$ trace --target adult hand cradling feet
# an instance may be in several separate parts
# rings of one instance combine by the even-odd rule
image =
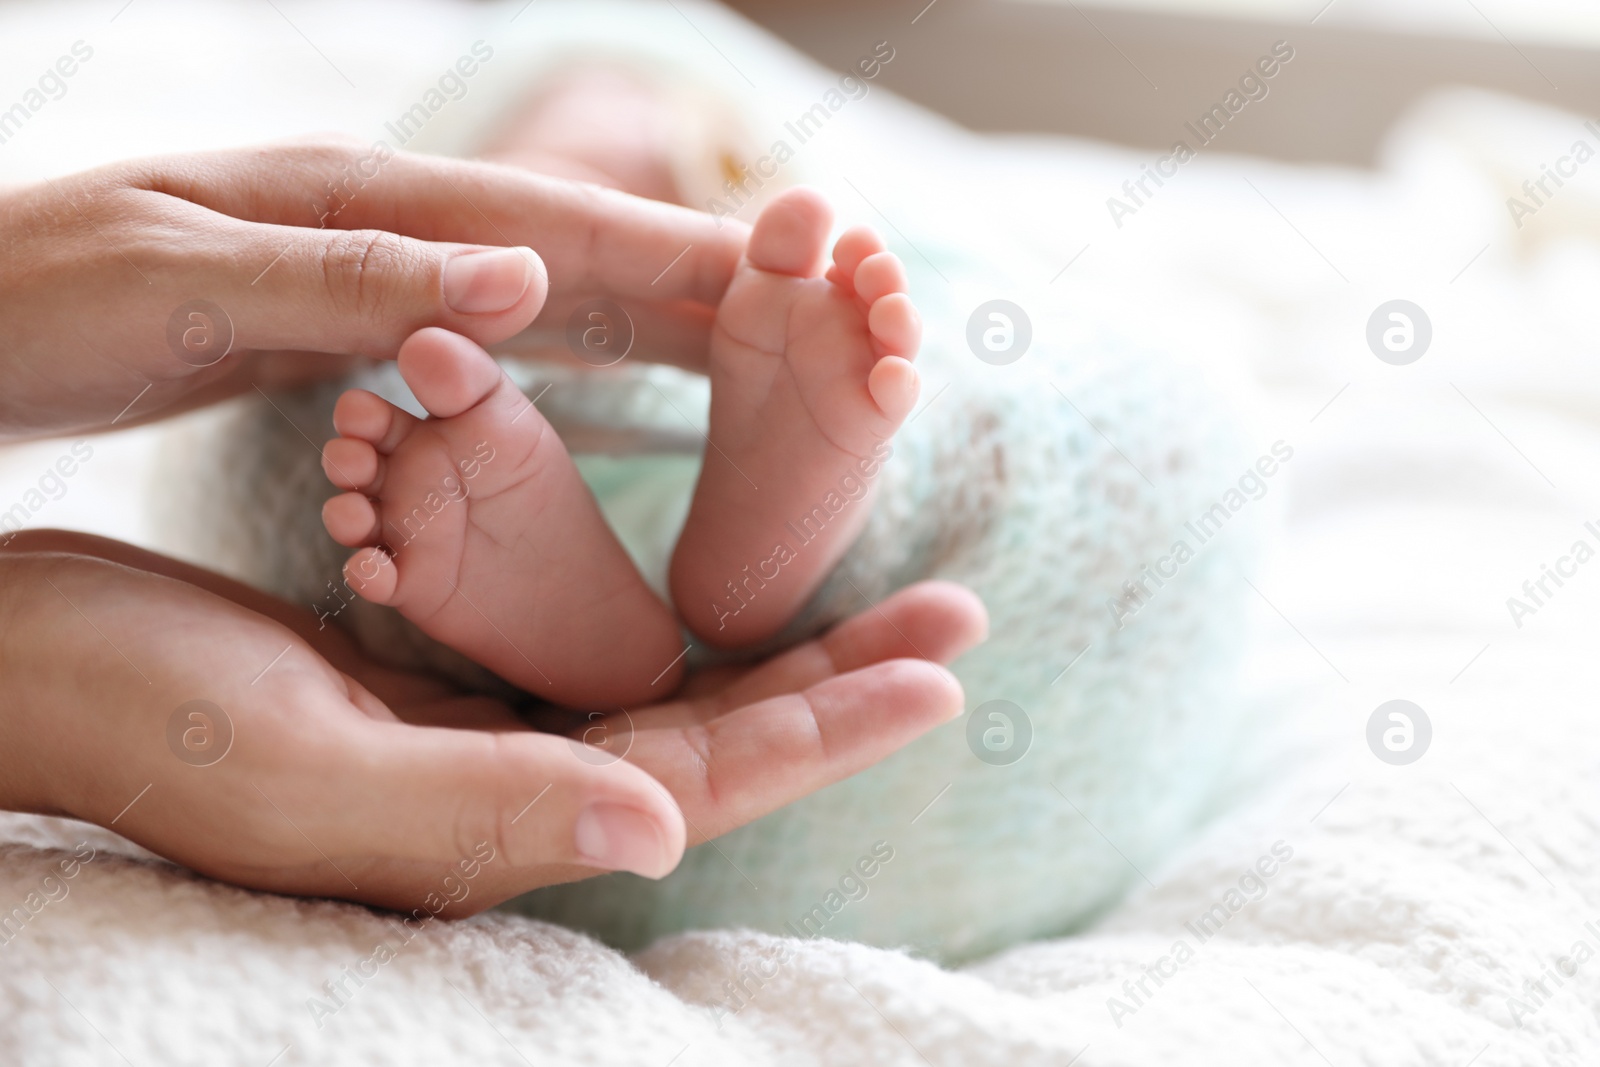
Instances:
[[[324,138],[264,147],[126,162],[0,194],[0,352],[0,439],[124,426],[250,388],[332,376],[347,370],[351,357],[392,358],[404,337],[428,325],[446,328],[484,344],[505,341],[543,314],[557,324],[582,300],[605,295],[630,308],[658,359],[702,363],[713,311],[742,253],[746,230],[688,210],[499,165],[379,151],[350,139]],[[215,308],[192,322],[180,311],[198,300]]]
[[[657,878],[675,867],[684,850],[873,764],[961,711],[962,690],[942,664],[983,638],[985,613],[974,595],[950,584],[924,583],[753,669],[700,675],[681,698],[631,710],[632,743],[624,759],[607,761],[559,734],[533,731],[501,702],[461,695],[435,679],[381,666],[310,613],[203,570],[99,537],[47,531],[18,534],[0,546],[0,808],[68,816],[106,825],[166,857],[239,885],[412,908],[466,859],[482,863],[473,894],[446,910],[463,915],[533,888],[621,868]],[[128,426],[245,390],[338,376],[357,358],[393,359],[405,340],[432,326],[485,345],[507,340],[542,315],[558,322],[582,300],[605,295],[629,308],[653,357],[704,369],[713,316],[745,249],[748,232],[700,213],[503,167],[396,154],[331,212],[328,188],[372,153],[346,141],[322,141],[126,163],[0,195],[0,440]],[[175,712],[197,699],[222,709],[233,735],[225,756],[201,767],[184,759],[168,740]],[[201,300],[216,311],[197,347],[187,343],[181,309]]]
[[[947,662],[983,638],[986,619],[976,596],[950,583],[922,583],[754,669],[702,675],[685,696],[631,712],[626,758],[617,760],[558,734],[534,732],[498,701],[461,696],[436,680],[377,665],[335,628],[319,630],[314,615],[208,572],[116,542],[81,534],[42,531],[19,534],[0,554],[0,622],[7,636],[0,657],[7,684],[0,715],[0,806],[105,824],[165,857],[235,884],[295,894],[329,896],[411,910],[466,861],[483,861],[469,897],[450,905],[450,914],[468,914],[528,890],[620,868],[657,878],[674,868],[684,850],[868,766],[961,711],[962,689],[948,671],[915,655]],[[202,728],[232,732],[225,754],[197,766],[169,746],[169,722],[200,693],[227,718]],[[585,718],[573,736],[596,728]]]

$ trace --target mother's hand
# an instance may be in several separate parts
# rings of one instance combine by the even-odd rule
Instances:
[[[167,858],[235,884],[296,894],[331,896],[431,914],[467,914],[538,887],[620,868],[657,878],[675,867],[685,847],[726,832],[876,762],[961,711],[962,689],[941,663],[983,639],[984,611],[974,595],[948,583],[922,583],[754,669],[703,676],[685,698],[630,712],[627,729],[607,721],[603,748],[529,730],[493,700],[457,697],[436,681],[377,666],[332,628],[319,632],[311,614],[185,564],[84,534],[19,534],[0,555],[0,678],[0,807],[70,816],[106,825]]]
[[[343,370],[342,356],[392,357],[403,339],[424,326],[441,326],[487,344],[502,342],[527,327],[542,310],[555,329],[582,300],[608,296],[627,305],[655,358],[692,365],[702,357],[711,316],[743,249],[745,230],[693,211],[503,166],[413,155],[345,139],[324,139],[265,147],[132,161],[0,195],[0,439],[122,426],[260,384],[286,384]]]

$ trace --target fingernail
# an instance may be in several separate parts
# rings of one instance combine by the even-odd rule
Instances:
[[[586,808],[578,817],[575,834],[577,850],[584,861],[594,866],[612,870],[625,870],[653,879],[663,877],[676,865],[655,822],[637,810],[615,804],[599,803]]]
[[[481,314],[505,311],[515,305],[526,292],[532,279],[533,251],[519,247],[459,254],[445,265],[443,277],[444,296],[450,308],[463,314]]]

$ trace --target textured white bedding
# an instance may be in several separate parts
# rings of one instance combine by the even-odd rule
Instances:
[[[19,933],[0,928],[0,1063],[141,1063],[1058,1063],[1584,1064],[1600,1057],[1600,809],[1592,785],[1600,758],[1593,725],[1600,567],[1583,566],[1517,627],[1505,602],[1566,554],[1600,512],[1593,476],[1600,458],[1600,163],[1583,170],[1517,230],[1504,199],[1588,133],[1581,119],[1465,93],[1438,98],[1406,121],[1378,174],[1282,167],[1203,154],[1118,230],[1103,203],[1151,157],[1087,144],[971,138],[871,99],[850,114],[835,146],[892,135],[930,160],[967,226],[981,219],[1031,242],[1040,285],[1082,250],[1056,285],[1083,285],[1086,314],[1137,317],[1146,329],[1255,379],[1267,398],[1264,423],[1295,446],[1281,551],[1250,578],[1261,595],[1247,698],[1259,721],[1239,759],[1238,787],[1204,834],[1097,925],[1076,938],[1024,945],[955,972],[890,951],[724,931],[678,935],[630,959],[557,927],[496,914],[403,937],[391,919],[360,908],[251,894],[192,877],[96,829],[47,819],[0,816],[0,917],[22,907]],[[117,17],[32,3],[0,10],[0,70],[39,69],[81,37],[97,52],[66,95],[0,151],[0,181],[20,180],[130,154],[336,126],[373,133],[478,26],[503,26],[517,8],[280,6],[359,87],[350,88],[274,11],[138,2]],[[94,441],[95,456],[35,518],[152,543],[138,500],[162,475],[147,463],[161,429]],[[1432,349],[1410,367],[1380,363],[1364,344],[1368,314],[1394,297],[1417,302],[1433,320]],[[1393,697],[1416,701],[1432,719],[1432,748],[1409,767],[1378,761],[1364,739],[1369,714]],[[47,441],[0,455],[0,502],[19,500],[66,445]],[[682,3],[700,31],[741,33],[715,11]],[[67,879],[59,866],[79,841],[97,850]],[[742,985],[747,1007],[727,1014],[728,981]],[[1220,901],[1227,920],[1208,932],[1198,920]]]

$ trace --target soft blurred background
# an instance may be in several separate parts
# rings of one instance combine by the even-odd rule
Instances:
[[[1600,8],[1580,0],[1106,0],[1086,4],[1067,0],[814,0],[741,0],[730,5],[831,67],[847,66],[862,40],[915,36],[916,45],[884,72],[884,85],[975,130],[1060,133],[1149,148],[1167,148],[1182,121],[1201,113],[1267,41],[1289,40],[1297,52],[1295,76],[1271,87],[1276,103],[1228,135],[1226,150],[1289,160],[1372,165],[1386,131],[1409,104],[1441,84],[1473,85],[1590,114],[1600,112]]]

